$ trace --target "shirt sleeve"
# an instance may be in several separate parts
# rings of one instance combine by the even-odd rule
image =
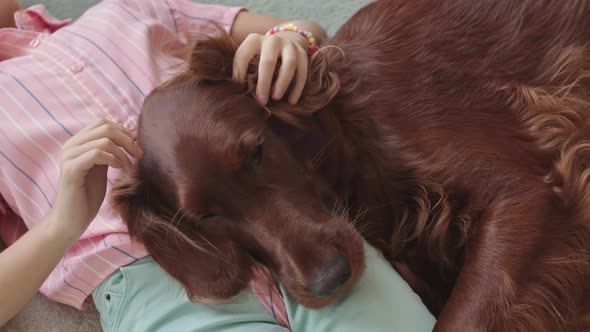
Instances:
[[[177,37],[183,44],[190,43],[202,36],[216,26],[220,27],[225,31],[229,33],[236,17],[240,12],[246,10],[244,7],[230,7],[218,5],[204,4],[197,3],[187,0],[171,0],[151,1],[121,0],[127,7],[136,11],[142,15],[158,20],[162,24],[175,33]]]
[[[185,31],[189,32],[204,28],[203,25],[209,26],[212,24],[216,24],[224,28],[225,32],[230,32],[231,27],[238,13],[245,9],[241,7],[229,7],[217,5],[208,5],[196,3],[185,0],[168,0],[173,8],[171,9],[174,14],[178,26],[178,30],[183,32]]]

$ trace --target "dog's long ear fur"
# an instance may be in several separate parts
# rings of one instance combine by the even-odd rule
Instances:
[[[252,258],[238,247],[231,239],[225,238],[204,239],[199,232],[196,222],[176,211],[165,206],[156,191],[137,176],[120,180],[111,193],[111,202],[128,226],[131,237],[140,241],[162,268],[183,285],[190,299],[194,301],[215,303],[228,299],[236,295],[247,286],[252,276]]]
[[[192,50],[188,59],[189,73],[195,76],[198,80],[206,82],[224,82],[231,81],[232,77],[234,55],[237,49],[237,45],[233,41],[228,34],[223,31],[216,31],[211,36],[197,41]]]
[[[334,48],[325,48],[316,53],[309,60],[307,81],[300,100],[297,105],[291,105],[283,101],[272,101],[267,106],[272,115],[290,123],[295,123],[297,117],[312,114],[322,109],[335,97],[339,90],[340,84],[338,77],[334,71],[331,62],[341,60],[342,56],[341,52]],[[232,81],[233,61],[237,46],[225,31],[216,31],[209,37],[198,41],[190,53],[188,74],[201,81],[210,83],[227,81]],[[258,57],[255,57],[248,68],[247,79],[245,91],[253,95],[256,90],[258,62]],[[281,63],[279,58],[273,79],[276,79]],[[284,99],[290,95],[288,90]]]

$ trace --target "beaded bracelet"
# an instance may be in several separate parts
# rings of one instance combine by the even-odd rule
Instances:
[[[307,39],[308,45],[308,53],[311,57],[319,48],[316,40],[311,32],[301,29],[296,26],[292,23],[287,24],[277,25],[269,30],[265,35],[272,35],[277,33],[281,31],[292,31],[297,33],[303,36]]]

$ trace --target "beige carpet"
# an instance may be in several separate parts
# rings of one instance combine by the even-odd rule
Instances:
[[[53,302],[49,300],[41,294],[37,294],[27,306],[24,310],[0,329],[1,332],[27,332],[31,331],[40,332],[97,332],[101,331],[98,313],[93,306],[85,310],[80,311],[71,307]]]

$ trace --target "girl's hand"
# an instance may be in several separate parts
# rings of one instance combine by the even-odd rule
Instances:
[[[131,161],[125,153],[137,158],[141,156],[142,152],[125,129],[107,120],[101,120],[96,123],[85,128],[67,142],[63,147],[61,167],[57,197],[52,211],[55,227],[71,239],[75,240],[84,232],[89,224],[96,216],[105,197],[107,180],[107,172],[108,166],[115,168],[129,170],[133,167]]]
[[[280,57],[281,63],[276,81],[272,89],[272,98],[278,100],[282,98],[293,80],[294,82],[288,100],[292,105],[298,102],[306,82],[308,61],[307,40],[298,33],[290,31],[283,31],[272,35],[249,34],[239,47],[234,57],[233,74],[233,80],[243,84],[246,78],[248,66],[255,56],[260,55],[256,95],[258,100],[262,105],[266,105],[271,95],[271,86],[276,65]]]

